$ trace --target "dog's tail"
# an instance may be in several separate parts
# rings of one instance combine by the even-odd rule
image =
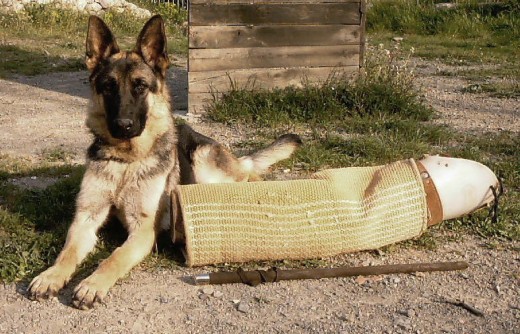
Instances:
[[[282,160],[289,158],[298,147],[302,145],[302,142],[299,136],[295,134],[284,134],[268,146],[247,156],[241,157],[239,160],[241,166],[243,170],[251,175],[260,175],[267,171],[270,166]]]

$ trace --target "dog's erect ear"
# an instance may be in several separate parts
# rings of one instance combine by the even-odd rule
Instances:
[[[167,51],[167,43],[164,24],[163,20],[160,15],[155,15],[146,23],[139,35],[136,46],[134,51],[138,53],[149,66],[164,76],[169,65],[169,61]]]
[[[86,66],[91,73],[101,61],[108,58],[112,55],[119,52],[119,48],[112,33],[105,23],[98,16],[90,16],[88,24],[88,29],[86,43]]]

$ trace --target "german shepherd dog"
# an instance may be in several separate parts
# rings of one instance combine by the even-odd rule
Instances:
[[[159,231],[170,228],[170,215],[180,211],[170,204],[175,202],[175,189],[178,184],[201,183],[236,182],[255,180],[275,162],[289,157],[301,142],[297,135],[284,135],[269,146],[249,156],[237,158],[215,141],[196,132],[187,125],[176,126],[170,107],[170,100],[165,80],[169,63],[163,19],[157,15],[147,22],[138,36],[135,48],[131,51],[120,51],[113,34],[100,18],[93,16],[89,19],[86,46],[86,64],[90,74],[89,80],[92,92],[86,123],[94,138],[87,152],[87,166],[77,198],[75,215],[67,235],[65,244],[54,265],[33,279],[28,288],[28,297],[36,301],[55,296],[67,284],[77,267],[94,248],[97,241],[97,232],[111,214],[115,214],[128,231],[128,239],[98,266],[95,271],[74,288],[72,305],[80,309],[87,309],[103,301],[111,287],[151,252]]]

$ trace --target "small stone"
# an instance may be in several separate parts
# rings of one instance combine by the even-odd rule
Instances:
[[[204,287],[201,291],[202,293],[206,295],[210,295],[213,294],[214,290],[212,287]]]
[[[393,280],[393,281],[395,284],[399,284],[401,281],[402,280],[398,277],[395,277]]]
[[[202,293],[200,294],[199,295],[199,299],[201,300],[205,300],[209,299],[209,295]]]
[[[222,293],[224,292],[218,291],[214,291],[213,293],[213,297],[218,298],[222,298],[224,294]]]
[[[237,307],[237,310],[242,313],[248,313],[250,310],[250,308],[248,304],[243,302],[240,302]]]
[[[413,317],[415,315],[415,311],[411,309],[407,310],[402,310],[398,312],[400,314],[405,316],[409,318]]]
[[[231,301],[234,303],[232,304],[236,304],[235,305],[240,303],[240,299],[235,299]]]
[[[407,318],[402,317],[398,317],[394,323],[395,326],[405,330],[411,330],[411,320]]]
[[[368,278],[364,276],[360,276],[356,278],[355,281],[357,284],[361,285],[365,284],[368,280]]]
[[[398,42],[404,41],[402,40],[405,38],[402,37],[393,37],[393,41]]]
[[[159,301],[162,305],[163,304],[169,303],[169,299],[167,297],[161,296],[159,297]]]

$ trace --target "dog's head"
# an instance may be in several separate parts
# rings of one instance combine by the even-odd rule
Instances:
[[[137,39],[136,47],[131,51],[120,51],[114,36],[105,23],[99,17],[91,16],[89,20],[86,44],[86,64],[90,74],[90,81],[93,94],[93,102],[99,118],[104,118],[106,129],[113,138],[125,140],[141,135],[146,125],[149,109],[151,95],[163,94],[166,73],[169,63],[166,47],[166,39],[163,19],[157,14],[145,24]]]

